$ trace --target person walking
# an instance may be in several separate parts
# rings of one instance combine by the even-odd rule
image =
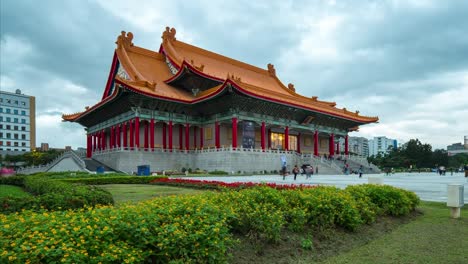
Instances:
[[[285,179],[285,178],[287,170],[287,165],[286,156],[282,155],[281,157],[281,161],[282,165],[281,171],[283,178],[284,181]]]
[[[361,165],[358,172],[359,172],[359,178],[362,178],[363,168],[363,166]]]
[[[299,169],[297,165],[295,165],[295,167],[293,169],[294,176],[294,180],[296,180],[297,174],[299,173]]]
[[[310,179],[311,178],[311,174],[313,169],[310,165],[306,167],[306,179]]]
[[[318,174],[318,164],[315,169],[315,174],[319,175]]]

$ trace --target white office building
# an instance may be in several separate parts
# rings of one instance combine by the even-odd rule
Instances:
[[[11,154],[9,155],[21,154],[35,149],[36,140],[35,111],[35,97],[22,94],[18,88],[15,93],[0,91],[0,155]]]
[[[382,137],[373,137],[375,138],[369,140],[369,156],[377,155],[379,153],[385,154],[389,152],[390,149],[394,149],[397,148],[398,144],[397,145],[397,140],[393,139],[390,139],[384,136],[380,136]]]

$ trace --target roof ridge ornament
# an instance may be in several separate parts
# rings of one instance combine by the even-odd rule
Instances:
[[[201,66],[196,66],[193,59],[191,59],[191,61],[190,61],[192,66],[196,68],[198,70],[202,72],[203,72],[204,66],[204,64],[199,65]]]
[[[177,29],[173,28],[166,27],[166,30],[163,32],[162,37],[163,41],[176,41],[175,34],[176,36],[176,30]]]
[[[134,45],[132,41],[133,39],[133,33],[131,32],[126,33],[125,31],[121,31],[121,35],[118,36],[116,43],[118,47],[119,48],[123,47],[126,48],[130,47]]]
[[[289,89],[294,92],[296,92],[296,90],[294,86],[294,84],[290,83],[288,85],[288,89]]]
[[[276,71],[273,64],[269,63],[268,62],[267,67],[268,71],[270,76],[275,77],[276,75]]]

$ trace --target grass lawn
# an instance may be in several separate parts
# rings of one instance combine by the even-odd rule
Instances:
[[[423,214],[414,221],[399,227],[396,230],[377,239],[364,246],[351,250],[351,251],[328,260],[326,263],[461,263],[468,263],[468,209],[466,205],[462,210],[460,219],[453,219],[449,218],[449,210],[445,203],[423,202],[420,208]]]
[[[390,217],[380,218],[378,222],[370,226],[364,226],[356,232],[348,232],[340,229],[324,230],[307,230],[299,234],[286,231],[282,234],[282,240],[275,244],[265,244],[253,242],[245,237],[239,237],[241,243],[233,251],[233,258],[232,263],[292,263],[302,264],[311,263],[427,263],[468,263],[468,210],[466,206],[462,210],[460,219],[449,219],[449,210],[444,203],[422,202],[418,210],[411,216],[402,218]],[[309,240],[313,241],[313,249],[308,249],[304,246]]]
[[[9,185],[0,185],[0,198],[8,196],[20,198],[23,197],[28,197],[32,195],[25,191],[21,188],[21,187]]]
[[[136,202],[151,199],[157,197],[172,195],[189,194],[201,193],[203,190],[166,186],[153,185],[143,184],[109,184],[107,185],[99,185],[99,187],[109,191],[112,195],[116,204],[127,202]]]

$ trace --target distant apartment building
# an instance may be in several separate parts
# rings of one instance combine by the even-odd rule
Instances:
[[[0,91],[0,154],[2,155],[11,154],[9,155],[21,154],[35,149],[36,139],[35,106],[35,97],[22,94],[18,88],[15,93]]]
[[[369,140],[369,156],[377,155],[379,153],[385,154],[389,152],[390,149],[396,149],[398,145],[397,140],[393,139],[386,138],[385,136],[380,136],[382,137],[373,137],[375,138]]]
[[[464,143],[455,143],[448,146],[447,147],[447,151],[449,156],[452,156],[461,153],[468,153],[468,136],[464,136]]]
[[[41,143],[40,150],[43,151],[49,151],[49,144],[47,143]]]
[[[363,156],[369,156],[369,143],[367,138],[361,137],[350,137],[348,142],[349,146],[349,151],[358,155]]]

